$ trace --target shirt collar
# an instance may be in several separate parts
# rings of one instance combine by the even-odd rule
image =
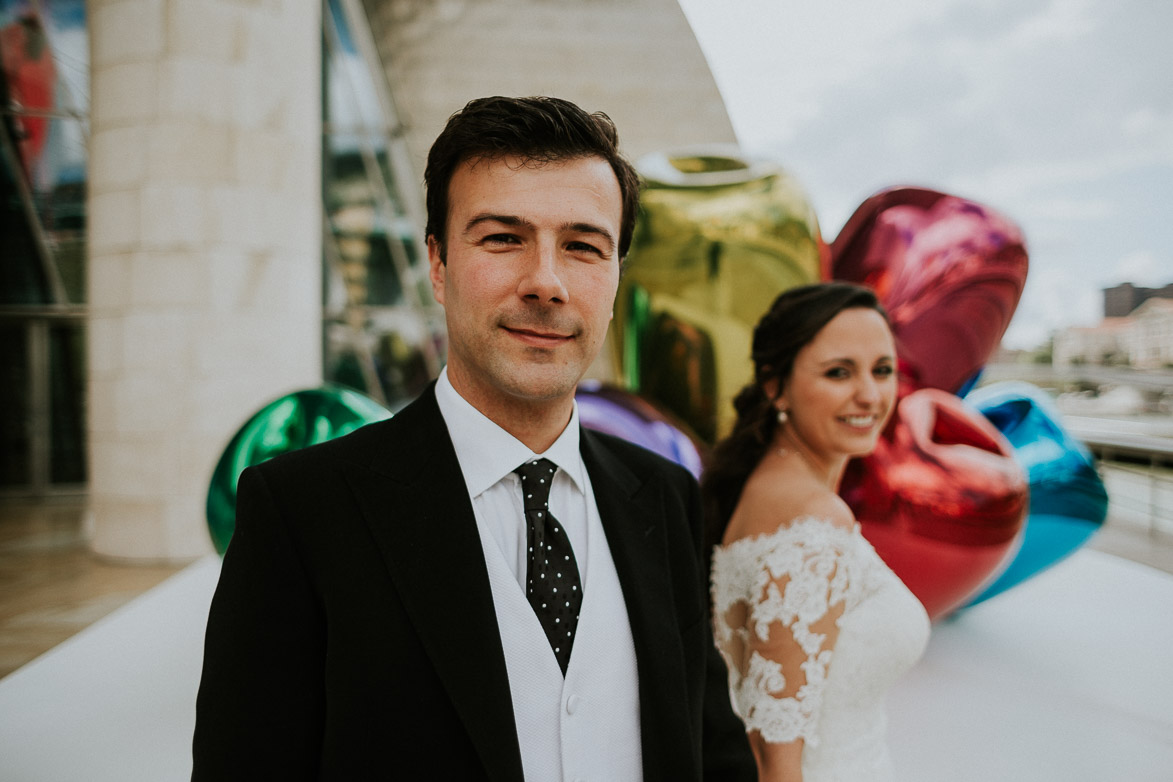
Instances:
[[[585,484],[585,469],[579,448],[580,426],[577,402],[573,403],[571,420],[553,444],[543,454],[536,454],[525,445],[484,415],[461,396],[451,384],[445,366],[437,380],[435,391],[437,402],[449,432],[470,496],[474,498],[497,483],[525,461],[546,457],[567,474],[579,491],[583,491]]]

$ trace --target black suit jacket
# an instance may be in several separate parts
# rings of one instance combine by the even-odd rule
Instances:
[[[522,780],[523,773],[502,646],[473,509],[432,387],[394,418],[320,445],[283,455],[243,472],[239,483],[236,527],[211,607],[197,708],[193,780],[274,779]],[[710,638],[696,483],[686,471],[623,440],[583,430],[581,447],[627,606],[637,657],[645,780],[756,779],[743,727],[729,709],[725,671]]]

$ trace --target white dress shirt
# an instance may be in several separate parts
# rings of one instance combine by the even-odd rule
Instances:
[[[642,779],[642,747],[640,737],[638,683],[635,653],[626,606],[579,445],[580,429],[576,404],[566,429],[546,452],[538,455],[475,409],[452,386],[444,369],[436,384],[436,397],[456,453],[471,500],[485,558],[505,659],[525,778],[536,780],[595,780],[611,782]],[[546,457],[558,467],[551,489],[550,510],[566,530],[577,560],[583,592],[583,604],[568,669],[563,675],[546,636],[525,595],[527,541],[520,478],[511,472],[525,461]]]
[[[527,572],[527,537],[520,477],[512,472],[519,466],[536,458],[547,458],[559,468],[553,479],[549,501],[550,512],[563,526],[572,545],[585,595],[587,566],[589,560],[588,513],[598,514],[593,502],[587,502],[589,482],[579,448],[579,417],[576,403],[567,428],[543,454],[537,454],[485,416],[460,396],[449,380],[445,366],[436,385],[436,397],[451,438],[473,506],[479,532],[494,541],[519,584],[524,590]]]

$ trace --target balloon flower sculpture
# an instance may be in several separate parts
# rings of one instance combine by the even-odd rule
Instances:
[[[1028,264],[1022,233],[1010,220],[984,205],[933,190],[907,187],[884,190],[863,202],[829,246],[822,239],[815,213],[799,184],[774,163],[725,147],[707,147],[645,157],[636,164],[646,183],[642,209],[618,293],[611,347],[618,384],[584,383],[577,395],[582,424],[635,441],[700,474],[702,451],[726,432],[732,422],[731,398],[752,376],[749,348],[753,326],[779,292],[827,278],[851,281],[874,287],[890,315],[899,355],[900,383],[896,410],[872,455],[850,462],[840,489],[876,550],[936,618],[994,596],[1050,566],[1082,545],[1103,521],[1107,498],[1087,450],[1067,434],[1044,393],[1026,384],[970,389],[1007,329],[1024,287]],[[283,451],[319,442],[391,414],[357,392],[325,387],[280,398],[257,413],[237,433],[217,466],[208,498],[208,522],[216,547],[222,554],[233,531],[236,479],[245,467]]]
[[[1012,427],[1013,414],[980,409],[962,399],[999,343],[1021,296],[1029,264],[1021,232],[1010,220],[982,204],[928,189],[907,187],[885,190],[864,201],[828,248],[822,241],[816,219],[799,186],[776,165],[727,150],[702,149],[650,156],[637,164],[648,186],[617,308],[618,374],[630,389],[679,418],[696,441],[712,443],[728,429],[731,398],[751,377],[748,349],[753,324],[782,290],[821,279],[849,280],[874,287],[890,315],[900,358],[901,381],[897,409],[873,454],[850,464],[840,489],[876,549],[936,618],[986,598],[1050,565],[1082,543],[1102,520],[1103,494],[1093,469],[1055,468],[1037,480],[1031,454],[1041,452],[1029,434],[1047,431],[1059,464],[1091,462],[1062,431],[1057,417],[1034,405],[1031,420],[1049,423]],[[1080,507],[1028,514],[1028,509],[1060,488]],[[1084,486],[1078,493],[1064,491],[1072,483]]]

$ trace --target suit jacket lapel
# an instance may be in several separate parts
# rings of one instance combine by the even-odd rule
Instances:
[[[660,767],[665,759],[682,750],[680,742],[690,736],[688,692],[667,552],[666,529],[660,481],[643,481],[606,450],[606,446],[588,430],[583,429],[581,450],[589,473],[600,516],[624,596],[635,647],[639,677],[642,739],[645,779],[661,778]]]
[[[356,473],[351,481],[369,527],[382,552],[390,574],[416,630],[467,729],[491,779],[520,779],[522,767],[503,649],[480,539],[462,474],[431,387],[419,399],[386,424],[389,438],[385,448],[372,460],[369,472]]]

